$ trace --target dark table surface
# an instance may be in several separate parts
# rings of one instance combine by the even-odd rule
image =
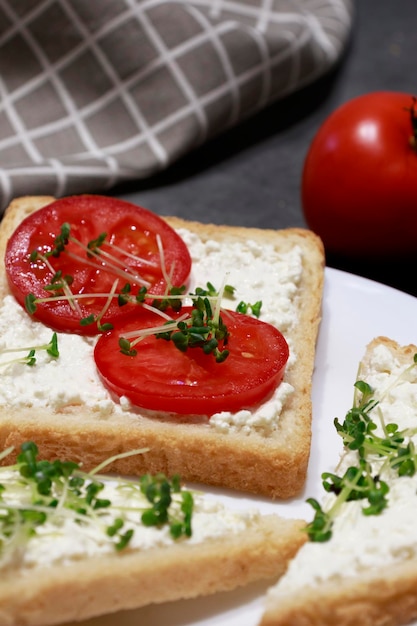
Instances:
[[[301,207],[300,186],[303,163],[311,140],[326,117],[343,102],[364,93],[380,90],[403,91],[409,93],[417,93],[417,0],[358,0],[356,16],[350,44],[341,63],[332,74],[303,90],[277,103],[197,150],[150,180],[132,183],[113,189],[113,195],[132,201],[163,215],[173,215],[205,222],[271,228],[306,226]],[[366,262],[333,258],[327,256],[327,265],[370,278],[417,296],[417,281],[414,273],[417,267],[417,259],[409,259],[405,262],[392,258],[385,262]]]

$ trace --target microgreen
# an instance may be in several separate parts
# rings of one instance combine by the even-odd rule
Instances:
[[[207,282],[205,287],[196,287],[194,293],[191,293],[190,296],[198,298],[205,297],[216,299],[218,298],[220,294],[219,290],[216,289],[211,282]],[[225,284],[222,290],[222,295],[231,298],[234,296],[235,291],[235,287],[228,284]]]
[[[109,293],[89,293],[77,294],[77,296],[71,296],[72,299],[76,297],[77,301],[85,299],[91,300],[92,297],[97,298],[105,298],[106,302],[97,315],[91,314],[80,318],[80,326],[87,326],[95,323],[99,332],[104,332],[112,329],[113,325],[110,323],[100,323],[103,317],[107,311],[113,299],[119,297],[116,292],[118,282],[116,279]],[[42,303],[62,301],[66,298],[57,294],[53,296],[45,298],[37,298],[33,293],[29,293],[25,298],[25,309],[30,315],[34,315],[37,309],[37,305]]]
[[[193,293],[185,294],[185,287],[171,288],[169,295],[163,297],[159,304],[155,299],[150,308],[161,313],[169,306],[177,312],[181,310],[183,300],[187,298],[192,300],[192,309],[190,315],[181,316],[175,320],[167,316],[166,323],[161,326],[132,331],[119,338],[119,346],[121,353],[130,356],[137,356],[137,350],[133,347],[146,336],[154,335],[158,339],[172,341],[178,350],[185,352],[190,348],[201,348],[205,354],[214,356],[217,363],[221,363],[228,357],[229,353],[227,347],[229,332],[220,313],[221,300],[224,293],[233,294],[234,290],[233,286],[227,285],[219,293],[209,281],[205,288],[197,287]]]
[[[105,299],[106,301],[101,311],[97,315],[91,314],[82,318],[82,313],[79,307],[80,319],[80,325],[84,326],[97,323],[98,330],[110,329],[101,324],[101,320],[111,303],[112,299],[116,299],[119,297],[115,289],[115,283],[110,292],[104,293],[84,293],[71,296],[72,300],[76,299],[78,306],[78,301],[87,300],[91,300],[92,298]],[[35,315],[38,305],[50,302],[61,302],[68,299],[66,296],[56,295],[43,298],[36,297],[32,292],[26,295],[24,302],[25,308],[29,315]]]
[[[250,312],[257,318],[259,318],[261,312],[262,302],[263,301],[258,301],[253,304],[248,303],[243,301],[240,301],[236,308],[236,311],[244,314],[248,314]]]
[[[50,262],[48,256],[59,256],[63,243],[55,251],[54,255],[52,251],[49,253],[42,253],[36,250],[30,254],[30,259],[31,263],[35,264],[39,261],[44,264],[52,276],[50,283],[44,286],[44,288],[47,292],[51,290],[54,294],[53,297],[61,299],[63,298],[67,300],[72,309],[80,313],[80,309],[77,301],[71,290],[71,285],[73,281],[73,277],[69,275],[62,276],[62,271],[56,271]],[[28,311],[33,313],[36,307],[36,300],[32,294],[29,294],[25,301],[26,306]],[[28,308],[28,304],[30,304],[30,308]]]
[[[27,312],[31,315],[33,315],[36,311],[38,300],[34,294],[30,293],[26,295],[25,300],[25,307]]]
[[[191,523],[193,508],[193,494],[182,488],[178,475],[169,480],[163,473],[155,476],[147,474],[137,479],[112,478],[100,473],[104,467],[122,458],[141,453],[145,450],[136,450],[111,457],[89,472],[83,472],[81,466],[75,462],[58,460],[50,461],[39,459],[39,450],[34,442],[29,441],[22,444],[14,465],[0,467],[0,558],[5,558],[16,549],[20,550],[37,532],[37,528],[47,523],[58,529],[67,521],[76,523],[78,528],[85,526],[96,527],[111,543],[116,551],[126,549],[140,525],[162,528],[168,526],[171,536],[175,539],[192,535]],[[118,491],[126,493],[123,500],[112,501],[111,496]],[[0,456],[2,460],[14,450],[10,448]],[[109,483],[113,484],[112,491],[108,489]]]
[[[215,316],[212,309],[210,302],[207,297],[199,297],[194,300],[193,308],[191,312],[191,318],[177,322],[177,330],[169,330],[165,332],[156,333],[156,337],[167,340],[172,340],[174,344],[180,351],[185,352],[189,348],[201,348],[205,354],[213,354],[217,363],[223,362],[230,353],[225,347],[228,341],[229,333],[220,315]]]
[[[64,252],[66,247],[69,243],[70,227],[70,223],[66,222],[62,224],[59,235],[58,234],[54,241],[55,245],[49,252],[47,252],[45,256],[52,256],[58,258],[62,252]]]
[[[0,366],[7,366],[16,363],[26,364],[33,367],[36,363],[36,352],[44,351],[50,356],[55,359],[59,357],[58,339],[55,331],[52,335],[51,339],[48,343],[44,344],[27,347],[20,347],[0,349],[0,354],[17,353],[27,352],[26,355],[14,358],[0,363]]]
[[[152,304],[153,307],[161,311],[164,311],[170,308],[175,312],[179,312],[182,307],[183,296],[186,289],[185,285],[178,287],[172,286],[167,293],[162,299],[154,298]]]
[[[334,519],[345,502],[356,500],[363,501],[362,511],[363,515],[379,515],[388,505],[389,484],[380,477],[386,472],[393,473],[399,477],[415,475],[417,468],[417,454],[412,437],[417,434],[417,428],[400,430],[397,424],[391,422],[386,425],[380,410],[380,400],[375,399],[373,387],[360,379],[354,386],[355,390],[353,407],[348,411],[343,422],[335,418],[334,423],[337,432],[342,439],[345,449],[356,452],[356,464],[348,467],[342,475],[327,472],[322,474],[322,484],[326,492],[334,494],[335,498],[327,510],[315,499],[306,500],[314,509],[314,518],[305,528],[311,541],[326,541],[331,538]],[[417,355],[414,355],[412,365],[407,368],[381,396],[382,399],[394,385],[398,384],[417,363]],[[381,434],[377,434],[378,425],[373,418],[374,411],[378,411]]]
[[[52,336],[51,341],[47,344],[45,350],[46,348],[47,353],[54,358],[58,358],[59,357],[59,353],[58,344],[57,334],[54,332]]]
[[[137,349],[133,348],[131,343],[128,339],[124,337],[120,337],[119,340],[119,344],[120,352],[125,355],[133,357],[137,355]]]
[[[170,481],[162,474],[158,474],[154,476],[148,474],[140,477],[140,486],[141,492],[145,495],[151,506],[142,513],[142,523],[146,526],[161,526],[165,524],[169,525],[171,535],[176,539],[184,535],[189,537],[192,533],[191,528],[191,521],[193,506],[193,499],[190,492],[181,490],[180,480],[178,475],[174,475]],[[180,494],[181,500],[180,510],[181,514],[171,512],[171,506],[173,499],[173,494]]]
[[[118,295],[118,304],[120,307],[126,305],[130,300],[131,302],[131,294],[132,288],[130,283],[126,283],[123,287]],[[146,288],[144,288],[145,290],[145,294],[146,292]]]
[[[149,283],[140,277],[125,270],[126,263],[123,257],[133,257],[130,253],[108,242],[106,233],[101,233],[85,245],[71,234],[71,226],[67,222],[62,224],[60,232],[54,240],[54,245],[49,252],[42,253],[35,249],[30,256],[31,263],[42,261],[52,275],[50,282],[43,288],[49,293],[48,297],[38,297],[29,292],[25,299],[25,307],[30,315],[34,315],[39,304],[51,303],[66,300],[80,313],[80,327],[96,324],[98,332],[106,332],[113,329],[112,323],[102,321],[114,298],[120,308],[132,302],[154,311],[162,315],[169,309],[176,313],[180,312],[185,298],[191,299],[193,309],[190,318],[177,320],[175,326],[171,317],[166,314],[167,326],[159,331],[152,332],[157,338],[172,341],[179,350],[184,352],[190,348],[201,348],[205,354],[212,354],[217,362],[222,363],[229,355],[227,347],[229,333],[220,313],[222,297],[235,298],[235,287],[224,283],[219,291],[208,281],[205,287],[197,287],[194,293],[185,294],[185,285],[177,286],[172,284],[171,278],[173,270],[167,271],[161,237],[157,235],[156,239],[160,257],[160,268],[166,284],[165,294],[153,295],[148,292]],[[81,261],[98,269],[105,269],[117,276],[109,293],[71,293],[71,287],[74,281],[72,275],[63,275],[62,271],[54,269],[49,259],[59,257],[64,253],[74,260]],[[135,356],[137,352],[134,345],[150,332],[138,331],[136,340],[131,342],[127,337],[120,337],[119,346],[122,353],[128,356]],[[105,298],[105,303],[100,312],[83,315],[80,306],[82,299]],[[252,304],[241,301],[236,310],[244,314],[251,313],[259,318],[262,304],[261,300]],[[117,285],[120,276],[128,280],[117,294]],[[112,247],[121,256],[115,256],[104,249],[105,245]],[[81,257],[73,251],[77,248],[85,252],[85,257]],[[133,293],[132,284],[138,285],[137,294]],[[145,259],[140,259],[141,263],[146,264]]]
[[[258,301],[252,304],[241,300],[236,307],[236,312],[247,314],[251,314],[258,318],[260,317],[262,305],[262,301]],[[206,283],[206,288],[196,287],[194,294],[189,294],[192,296],[213,298],[215,299],[219,297],[220,293],[213,285],[210,281]],[[231,298],[235,297],[235,287],[228,284],[223,286],[222,295]]]
[[[139,274],[125,271],[125,262],[117,256],[104,250],[104,243],[125,257],[130,257],[136,260],[140,260],[141,264],[153,266],[153,264],[144,259],[140,259],[115,245],[107,241],[107,233],[100,233],[99,236],[91,240],[85,245],[71,234],[71,225],[67,222],[61,225],[60,232],[54,240],[54,247],[49,251],[40,256],[44,260],[50,257],[58,258],[65,252],[71,258],[98,269],[103,269],[104,265],[106,270],[117,276],[126,278],[137,284],[149,285],[148,281],[144,280]],[[85,258],[68,249],[69,243],[73,243],[85,252]],[[39,253],[35,250],[30,254],[30,259],[33,263]],[[97,261],[98,257],[100,262]]]
[[[137,351],[134,346],[146,336],[153,335],[157,338],[172,342],[180,351],[185,352],[190,348],[200,348],[207,355],[213,355],[218,363],[224,362],[229,354],[228,345],[229,332],[221,314],[221,303],[223,296],[233,297],[236,289],[230,285],[226,284],[218,291],[211,282],[207,282],[205,287],[196,287],[194,291],[188,294],[184,293],[184,286],[177,288],[173,287],[167,296],[163,296],[161,300],[154,299],[151,307],[161,312],[166,310],[169,306],[177,312],[181,310],[183,299],[191,298],[192,308],[190,316],[177,319],[167,318],[166,324],[161,327],[141,329],[137,331],[132,331],[119,338],[119,346],[121,353],[131,357],[137,355]],[[241,302],[238,308],[239,312],[246,313],[250,311],[259,318],[262,302],[260,301],[252,305]],[[129,289],[125,287],[126,294],[125,299],[129,294]]]
[[[112,329],[112,325],[101,321],[113,298],[117,299],[118,306],[123,306],[129,302],[144,304],[150,283],[139,275],[125,268],[125,259],[130,258],[144,266],[158,268],[154,263],[134,255],[111,242],[107,241],[107,234],[103,233],[91,240],[86,245],[71,235],[71,227],[69,223],[64,223],[61,227],[60,232],[54,240],[54,245],[49,251],[42,253],[38,250],[33,250],[29,257],[32,264],[41,262],[51,274],[51,281],[43,287],[48,293],[48,297],[37,297],[32,293],[27,294],[25,301],[25,308],[30,315],[34,315],[39,304],[68,301],[71,307],[79,313],[81,326],[96,324],[99,332],[107,331]],[[63,275],[62,270],[55,270],[51,263],[51,259],[60,257],[63,253],[75,260],[98,270],[104,270],[115,275],[118,279],[123,278],[127,280],[118,295],[114,287],[107,293],[82,293],[72,294],[71,287],[74,281],[74,277],[70,275]],[[171,278],[165,266],[164,254],[161,238],[157,235],[157,242],[161,263],[161,270],[167,284],[166,293],[161,296],[153,296],[152,306],[156,309],[163,311],[169,307],[176,311],[180,310],[182,303],[181,297],[185,290],[185,286],[178,287],[171,284]],[[102,310],[97,315],[91,314],[83,316],[80,306],[80,301],[92,299],[106,298],[106,302]],[[86,253],[84,258],[67,247],[71,243]],[[119,254],[118,257],[104,249],[105,245]],[[132,283],[139,286],[136,295],[132,293]]]
[[[94,256],[94,254],[100,254],[100,250],[99,250],[103,245],[107,236],[107,233],[103,232],[96,238],[88,242],[87,247],[88,250],[87,255],[90,257]]]
[[[106,332],[113,329],[113,325],[110,323],[102,323],[101,321],[108,309],[111,304],[112,300],[115,296],[118,283],[118,280],[115,280],[112,287],[105,304],[101,310],[97,315],[90,314],[90,315],[80,320],[80,325],[85,326],[95,323],[99,332]]]
[[[58,270],[53,276],[50,283],[44,286],[44,290],[51,292],[55,295],[65,294],[66,289],[72,285],[74,278],[70,275],[62,275],[62,271]]]
[[[64,253],[73,259],[99,270],[105,270],[117,276],[134,283],[146,288],[150,286],[149,282],[143,279],[138,273],[134,273],[125,269],[125,261],[102,248],[106,244],[125,258],[130,257],[144,265],[155,267],[152,263],[144,259],[139,259],[115,245],[106,241],[107,233],[102,233],[96,238],[89,241],[86,245],[71,235],[71,226],[67,222],[61,225],[60,232],[54,240],[54,246],[48,251],[42,253],[38,250],[32,251],[29,256],[30,261],[33,265],[40,261],[51,274],[51,281],[43,287],[50,295],[44,298],[37,297],[32,293],[27,294],[25,301],[26,310],[31,315],[35,314],[38,304],[65,300],[69,302],[70,306],[79,313],[81,319],[80,324],[84,326],[96,322],[99,331],[109,330],[108,325],[101,325],[100,321],[108,307],[112,298],[117,297],[113,291],[105,294],[93,293],[73,294],[71,289],[74,279],[72,275],[63,275],[62,270],[55,270],[50,259],[57,259]],[[102,312],[95,316],[89,316],[83,317],[78,300],[93,298],[106,298],[106,303]],[[85,252],[85,258],[69,250],[68,246],[71,242]],[[125,303],[123,295],[127,292],[123,289],[119,301],[120,306]]]

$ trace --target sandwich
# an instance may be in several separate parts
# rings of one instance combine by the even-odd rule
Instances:
[[[238,511],[227,508],[215,499],[184,486],[178,476],[169,477],[148,474],[132,479],[105,474],[111,458],[89,472],[70,460],[47,461],[40,456],[36,443],[28,440],[16,451],[9,448],[1,452],[3,464],[0,470],[0,622],[3,626],[50,626],[140,607],[150,604],[200,596],[233,589],[254,581],[282,575],[288,561],[305,539],[302,522],[271,515],[262,516],[255,511]],[[144,450],[131,450],[132,457],[143,454]],[[9,464],[11,456],[16,456],[16,462]]]
[[[0,446],[17,450],[24,441],[35,440],[44,459],[69,458],[90,469],[109,457],[118,457],[110,470],[126,475],[149,473],[180,474],[186,482],[198,482],[285,500],[301,492],[306,479],[311,441],[311,385],[316,342],[320,321],[324,271],[323,243],[311,231],[297,228],[273,230],[211,225],[174,218],[161,218],[141,208],[114,198],[86,195],[59,199],[41,196],[18,198],[9,206],[0,225],[0,323],[2,376],[0,382]],[[123,268],[109,271],[126,238],[133,252]],[[108,219],[128,215],[116,247]],[[203,302],[198,323],[197,349],[188,343],[196,340],[188,321]],[[122,452],[146,447],[144,455],[119,457]],[[77,240],[77,231],[88,226],[89,234],[85,242]],[[151,333],[153,344],[150,364],[145,357]],[[100,297],[88,291],[95,282],[103,292]],[[233,346],[246,335],[250,337],[242,350]],[[129,219],[140,220],[133,232]],[[178,337],[188,344],[172,346]],[[90,315],[88,302],[98,305]],[[150,242],[149,231],[158,233]]]
[[[286,573],[268,592],[261,626],[334,625],[342,626],[353,625],[364,626],[409,624],[417,618],[417,539],[415,522],[417,506],[416,442],[417,436],[417,345],[402,346],[387,337],[377,337],[368,345],[360,366],[354,389],[353,405],[343,420],[335,418],[335,426],[344,444],[341,459],[336,471],[323,474],[323,501],[311,500],[314,514],[306,529],[309,538],[291,562]]]

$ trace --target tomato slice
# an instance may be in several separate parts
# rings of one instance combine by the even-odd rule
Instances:
[[[143,208],[119,199],[95,195],[79,195],[57,200],[27,217],[11,236],[6,249],[5,264],[10,289],[20,304],[25,305],[25,297],[31,294],[40,299],[64,294],[62,288],[57,290],[63,277],[71,277],[69,299],[36,303],[35,317],[55,330],[86,335],[98,334],[97,322],[81,326],[81,319],[99,316],[108,301],[105,295],[98,297],[93,294],[109,294],[117,278],[118,282],[116,293],[120,293],[126,285],[130,285],[132,295],[136,294],[141,286],[145,286],[150,294],[163,294],[167,286],[161,261],[162,247],[165,268],[172,284],[179,287],[187,283],[191,267],[191,259],[187,246],[174,230],[160,217]],[[102,324],[111,323],[128,312],[138,304],[129,303],[120,307],[115,296],[101,320]],[[62,225],[70,224],[70,240],[58,257],[49,254],[56,248],[55,238],[60,236]],[[99,237],[106,232],[105,240],[96,248],[100,255],[91,256],[84,247]],[[41,255],[34,261],[32,253],[35,249]],[[54,289],[45,289],[52,281]],[[71,294],[82,296],[73,300]],[[161,244],[158,248],[158,234]]]
[[[110,332],[101,336],[97,342],[94,353],[95,362],[103,384],[117,397],[126,396],[134,406],[146,409],[185,415],[211,415],[220,411],[235,411],[253,407],[270,395],[281,381],[289,355],[288,345],[283,335],[274,327],[253,317],[230,311],[222,311],[222,317],[230,334],[227,346],[230,352],[225,362],[218,363],[212,354],[204,354],[201,348],[189,348],[183,353],[172,342],[150,335],[136,344],[137,354],[131,357],[119,351],[119,339],[132,331],[161,325],[161,318],[151,312],[141,315],[140,319],[131,318]],[[183,307],[180,313],[189,312],[192,307]]]

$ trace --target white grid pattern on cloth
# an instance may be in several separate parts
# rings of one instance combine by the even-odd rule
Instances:
[[[226,77],[225,83],[226,89],[232,96],[232,103],[230,113],[230,125],[235,124],[239,116],[240,101],[237,81],[226,49],[221,40],[221,29],[211,29],[210,24],[205,16],[197,11],[194,7],[189,7],[196,20],[203,25],[209,37],[209,38],[221,61]]]
[[[144,132],[156,156],[161,163],[166,163],[167,157],[165,150],[156,139],[153,135],[146,122],[127,91],[125,91],[117,73],[112,67],[102,52],[94,39],[89,37],[89,33],[67,0],[59,0],[61,4],[70,15],[71,19],[78,28],[88,46],[92,51],[112,83],[114,88],[120,96],[127,108],[131,116],[138,128],[138,132]],[[117,166],[115,161],[111,159],[113,166],[113,173],[116,178]]]
[[[43,67],[45,79],[50,77],[63,104],[68,111],[70,120],[77,129],[86,149],[95,157],[102,158],[103,154],[90,135],[88,128],[84,126],[70,95],[63,84],[52,70],[44,52],[21,22],[18,15],[8,6],[6,15],[12,22],[14,26],[13,30],[14,34],[21,34]],[[65,167],[58,159],[44,159],[32,140],[30,134],[25,130],[24,122],[10,102],[8,94],[2,88],[1,95],[4,102],[20,143],[26,150],[33,164],[42,165],[35,170],[41,175],[46,175],[54,180],[54,187],[49,192],[57,196],[62,195],[66,190],[67,175]],[[112,157],[106,156],[106,170],[107,186],[117,183],[118,178],[117,173],[117,165]],[[12,192],[10,181],[7,181],[8,199]],[[14,168],[14,174],[18,176],[19,168]],[[26,176],[26,168],[24,168],[22,176]],[[47,0],[46,5],[52,4]],[[35,16],[36,11],[30,15]]]
[[[184,74],[176,61],[175,55],[171,55],[169,50],[165,45],[163,41],[147,16],[145,10],[141,10],[138,15],[145,27],[152,42],[155,46],[158,52],[161,63],[169,69],[177,83],[180,89],[183,93],[198,121],[200,127],[201,139],[205,138],[207,131],[207,120],[205,112],[192,86]],[[130,5],[134,5],[134,0],[126,0]]]
[[[104,190],[123,180],[149,176],[172,163],[175,159],[270,103],[315,80],[335,63],[344,49],[352,25],[353,0],[111,0],[111,14],[106,21],[101,17],[108,3],[90,3],[87,11],[81,0],[41,0],[34,8],[31,1],[20,0],[17,11],[12,0],[0,0],[0,16],[7,25],[0,37],[0,211],[14,196],[37,193],[57,195]],[[60,28],[53,29],[48,21],[52,9],[61,21]],[[24,62],[13,56],[20,48],[26,55]]]
[[[4,104],[4,108],[7,113],[9,121],[15,132],[17,141],[21,144],[28,156],[35,164],[41,162],[42,158],[39,152],[31,141],[29,136],[26,135],[25,128],[23,123],[10,101],[8,92],[0,76],[0,98]]]
[[[76,126],[85,147],[94,154],[99,154],[99,148],[93,140],[87,128],[77,114],[77,110],[73,102],[71,95],[51,67],[47,58],[42,49],[31,35],[29,29],[24,27],[19,21],[19,16],[9,7],[7,11],[7,17],[11,18],[16,27],[17,34],[21,34],[33,52],[34,56],[39,60],[43,68],[45,77],[49,77],[52,81],[55,88],[64,106],[67,110],[71,119],[72,123]],[[30,141],[30,135],[26,133],[26,139]],[[23,119],[20,124],[23,126]]]
[[[268,24],[273,10],[274,0],[263,0],[259,11],[259,15],[257,21],[256,28],[263,34],[267,29]]]

